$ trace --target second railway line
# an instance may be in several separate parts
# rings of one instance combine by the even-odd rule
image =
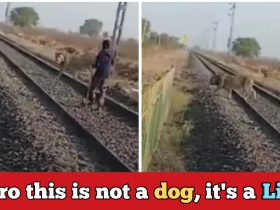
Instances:
[[[279,133],[261,118],[244,100],[233,94],[233,98],[229,100],[226,91],[221,91],[215,94],[209,86],[209,80],[212,75],[213,66],[210,70],[192,53],[191,58],[190,68],[187,72],[187,79],[192,85],[193,100],[185,112],[185,117],[186,123],[192,126],[189,134],[184,140],[183,155],[185,170],[190,171],[279,171],[280,164],[279,159],[280,155],[279,150]]]
[[[265,124],[266,126],[270,127],[272,131],[276,134],[278,133],[279,139],[280,137],[280,100],[277,96],[256,84],[255,83],[254,88],[256,91],[257,95],[257,99],[255,100],[254,101],[253,97],[249,98],[248,101],[244,101],[247,105],[247,107],[251,108],[255,114],[261,116],[258,118],[262,121],[266,121]],[[229,68],[220,64],[219,63],[208,58],[207,57],[200,54],[195,54],[198,58],[204,65],[208,69],[216,73],[223,71],[221,72],[227,72],[225,73],[230,74],[234,75],[233,71]],[[239,97],[243,96],[242,95],[239,91],[237,92],[238,96]],[[239,98],[242,100],[244,99]]]

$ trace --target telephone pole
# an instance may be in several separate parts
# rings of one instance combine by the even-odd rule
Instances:
[[[209,40],[210,36],[211,28],[207,28],[204,32],[204,37],[205,49],[208,50],[209,48]]]
[[[127,2],[119,2],[118,5],[116,15],[114,27],[113,31],[112,42],[115,47],[117,47],[120,41],[121,36],[122,34],[123,26],[125,18],[126,10],[127,6]]]
[[[121,38],[125,17],[127,6],[127,2],[119,2],[118,5],[116,13],[115,23],[114,26],[112,38],[112,48],[114,55],[115,59],[117,56],[117,51],[119,43]],[[115,61],[114,64],[114,68],[116,64],[116,62]]]
[[[230,55],[232,50],[233,35],[234,27],[234,21],[235,15],[236,3],[230,3],[231,7],[230,8],[230,12],[232,12],[228,14],[231,18],[230,30],[228,40],[227,46],[228,48],[228,55]]]
[[[217,50],[216,49],[216,38],[218,27],[218,21],[214,21],[213,24],[214,24],[213,31],[214,32],[213,35],[213,51]]]
[[[9,2],[7,2],[5,13],[5,23],[8,24],[9,22],[10,15],[10,11],[11,3]]]

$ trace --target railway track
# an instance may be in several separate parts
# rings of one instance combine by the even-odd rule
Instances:
[[[222,89],[216,94],[212,91],[215,89],[209,86],[209,80],[212,74],[222,70],[212,66],[207,62],[209,69],[198,58],[194,53],[191,53],[190,62],[190,67],[188,71],[189,79],[189,83],[193,85],[193,98],[192,102],[186,111],[186,123],[191,123],[192,127],[191,133],[185,141],[183,149],[184,158],[187,171],[210,171],[214,172],[223,171],[229,172],[232,171],[254,171],[258,172],[273,171],[279,171],[280,167],[279,133],[271,127],[257,114],[234,92],[232,96],[232,100],[228,100],[228,93]]]
[[[58,75],[60,70],[59,69],[59,68],[48,61],[38,56],[24,48],[20,46],[16,43],[6,37],[2,35],[0,35],[0,41],[3,42],[8,45],[12,48],[21,53],[25,57],[30,59],[49,73],[49,74],[54,75]],[[135,126],[138,127],[137,122],[138,124],[138,112],[137,112],[130,108],[119,102],[115,99],[109,96],[106,96],[106,101],[105,105],[108,109],[110,111],[115,114],[117,114],[118,112],[119,117],[124,117],[124,118]],[[63,73],[61,77],[61,81],[65,82],[81,95],[85,95],[88,87],[87,84],[86,84],[67,73]]]
[[[97,155],[92,151],[88,150],[86,145],[82,144],[81,136],[77,135],[66,126],[62,124],[52,111],[45,107],[31,89],[26,86],[22,79],[13,69],[8,67],[3,58],[0,58],[0,95],[1,99],[0,103],[1,109],[0,124],[0,143],[1,147],[0,160],[0,171],[95,171],[106,170],[109,165],[104,164],[99,160]]]
[[[57,117],[83,140],[88,146],[90,150],[93,150],[104,163],[106,171],[136,171],[138,168],[138,114],[111,98],[107,97],[105,108],[103,112],[98,112],[90,107],[84,106],[80,103],[87,89],[86,85],[66,74],[63,74],[60,80],[54,89],[50,89],[51,84],[57,76],[59,71],[56,67],[26,50],[2,36],[0,36],[0,53],[6,61],[17,73],[24,80],[26,85],[31,88],[45,105],[55,113]]]
[[[239,91],[233,91],[233,93],[236,98],[246,109],[257,117],[259,123],[266,127],[272,134],[276,135],[279,140],[280,136],[280,99],[276,95],[272,93],[260,86],[260,84],[255,84],[254,87],[257,93],[257,101],[251,98],[246,101],[242,95]],[[195,53],[195,55],[199,60],[212,74],[216,74],[222,71],[228,74],[236,75],[234,71],[228,67],[204,55],[200,53]]]

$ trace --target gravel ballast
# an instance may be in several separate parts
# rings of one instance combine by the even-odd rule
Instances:
[[[2,41],[0,41],[1,50],[13,60],[33,79],[46,91],[68,111],[72,114],[78,122],[86,128],[106,146],[112,151],[129,166],[134,170],[138,170],[138,127],[132,127],[126,122],[114,115],[113,115],[105,108],[102,112],[92,109],[81,104],[82,96],[76,92],[73,88],[61,81],[58,82],[54,89],[50,89],[52,83],[57,77],[41,67],[36,63],[27,58],[16,50],[12,48]]]
[[[26,86],[13,70],[7,66],[4,60],[0,57],[0,64],[1,68],[0,75],[0,106],[1,110],[0,115],[0,149],[0,171],[93,171],[98,168],[98,163],[95,164],[92,160],[91,155],[83,146],[79,144],[79,139],[63,126],[56,118],[51,111],[47,110]]]
[[[191,137],[187,139],[184,146],[186,165],[186,170],[191,171],[280,171],[280,151],[278,139],[257,121],[254,116],[248,113],[239,101],[234,98],[228,100],[226,92],[222,90],[216,94],[213,93],[213,88],[209,87],[209,76],[211,75],[208,71],[196,58],[192,57],[192,63],[195,67],[192,73],[196,74],[198,78],[196,82],[197,87],[194,93],[194,99],[190,109],[185,112],[186,120],[194,122],[194,128],[191,132]]]

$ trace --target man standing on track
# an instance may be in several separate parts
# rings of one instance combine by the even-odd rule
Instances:
[[[105,101],[106,87],[106,81],[108,78],[110,74],[111,69],[114,64],[114,59],[113,54],[110,50],[110,41],[108,40],[104,40],[102,44],[102,48],[99,52],[96,57],[95,63],[94,63],[92,67],[96,69],[95,73],[92,77],[91,79],[91,83],[88,92],[87,97],[91,105],[93,102],[95,98],[95,102],[97,102],[99,108],[103,107]],[[100,92],[100,94],[98,98],[97,98],[95,94],[95,89],[98,88]]]

